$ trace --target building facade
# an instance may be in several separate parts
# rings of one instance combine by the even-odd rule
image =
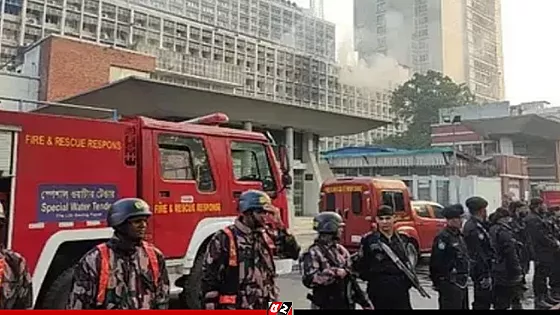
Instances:
[[[439,71],[449,76],[458,83],[467,83],[480,102],[493,102],[503,100],[505,95],[504,88],[502,35],[501,26],[501,0],[354,0],[354,21],[355,45],[359,55],[366,61],[377,53],[394,57],[399,63],[409,66],[416,72],[431,70]]]
[[[39,77],[39,101],[81,102],[74,96],[112,84],[131,76],[147,80],[130,80],[122,84],[148,84],[154,80],[160,88],[181,87],[199,95],[200,101],[221,100],[221,107],[215,104],[160,113],[167,119],[182,118],[201,114],[213,108],[227,112],[233,125],[247,129],[280,131],[283,143],[291,143],[295,181],[293,193],[295,210],[301,212],[306,208],[304,194],[315,200],[321,178],[315,155],[320,144],[335,143],[338,135],[346,137],[385,125],[391,121],[387,92],[367,90],[341,83],[339,79],[340,68],[335,61],[335,25],[314,16],[309,12],[288,1],[274,0],[214,0],[154,1],[132,0],[12,0],[0,2],[0,58],[4,69]],[[284,115],[290,119],[269,119],[282,111],[306,114]],[[88,105],[111,104],[109,99],[101,97]],[[232,102],[241,109],[250,107],[252,111],[234,110]],[[49,35],[60,38],[43,42]],[[304,120],[313,116],[317,118],[312,122]],[[358,121],[365,127],[355,128]],[[171,102],[161,99],[152,102]],[[322,131],[312,126],[321,125]]]
[[[528,170],[527,174],[530,184],[534,188],[540,185],[560,182],[560,131],[560,111],[558,107],[549,107],[547,102],[534,102],[511,105],[507,101],[483,106],[465,106],[440,110],[440,116],[439,123],[432,125],[432,147],[447,147],[454,146],[457,150],[483,159],[487,159],[497,154],[526,157]],[[453,116],[460,116],[461,123],[451,124],[444,121]]]
[[[389,91],[361,89],[340,83],[338,76],[340,69],[335,61],[335,25],[317,17],[288,1],[278,0],[196,0],[174,1],[153,0],[111,1],[89,0],[12,0],[2,2],[0,21],[0,57],[2,64],[9,66],[18,62],[18,53],[21,49],[51,34],[58,34],[86,41],[143,52],[156,56],[157,67],[160,71],[152,77],[172,83],[258,98],[299,106],[365,117],[382,117],[390,121],[389,102]],[[322,137],[320,147],[324,150],[348,145],[369,143],[394,131],[389,127],[370,132],[332,137]]]

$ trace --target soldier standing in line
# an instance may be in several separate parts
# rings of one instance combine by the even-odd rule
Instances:
[[[19,254],[13,251],[6,249],[3,244],[5,240],[1,237],[0,240],[0,309],[7,310],[24,310],[32,308],[33,300],[32,283],[31,276],[28,270],[26,260]],[[2,204],[0,204],[0,236],[5,235],[6,217]]]
[[[560,301],[560,264],[556,263],[557,264],[553,264],[552,273],[550,279],[551,295],[551,299]],[[553,206],[548,209],[550,213],[549,220],[551,225],[553,229],[553,235],[556,239],[560,239],[560,206]],[[560,251],[555,253],[554,261],[560,261]]]
[[[516,289],[521,285],[523,277],[523,272],[519,252],[518,241],[515,239],[513,230],[510,225],[513,219],[508,209],[502,208],[498,208],[495,213],[495,224],[492,225],[489,232],[496,251],[496,258],[493,265],[494,295],[494,309],[499,310],[504,310],[509,309],[512,305],[513,300],[516,295]]]
[[[208,245],[204,259],[202,281],[202,295],[204,308],[209,310],[216,309],[268,309],[268,303],[278,300],[278,289],[276,285],[276,273],[274,259],[275,255],[285,258],[298,259],[300,248],[294,236],[288,233],[280,218],[279,210],[272,205],[270,197],[264,192],[255,190],[243,192],[239,199],[239,210],[241,214],[235,221],[233,225],[227,227],[215,234]],[[277,231],[273,233],[266,227],[270,224],[276,227]],[[272,216],[273,223],[267,220]]]
[[[395,230],[395,213],[392,207],[384,205],[377,210],[376,222],[378,226],[377,231],[370,232],[363,237],[361,241],[360,248],[355,261],[355,269],[363,280],[367,281],[367,293],[375,309],[379,310],[396,309],[412,309],[409,291],[412,286],[412,282],[390,257],[386,250],[390,250],[394,256],[411,270],[409,259],[402,236]]]
[[[523,271],[523,276],[521,284],[514,290],[514,295],[511,308],[514,310],[517,309],[523,309],[522,303],[524,294],[527,289],[526,284],[526,276],[529,271],[531,256],[531,246],[529,241],[530,239],[526,229],[526,225],[523,219],[527,216],[529,209],[525,202],[520,201],[516,201],[509,204],[509,211],[513,217],[513,219],[510,223],[514,236],[518,243],[517,243],[520,261]]]
[[[488,231],[485,226],[487,225],[487,209],[488,203],[484,198],[474,196],[467,199],[466,204],[471,216],[464,226],[463,232],[465,241],[471,260],[471,269],[470,276],[474,284],[474,300],[472,306],[472,310],[490,310],[493,298],[492,291],[492,266],[495,254]]]
[[[533,278],[534,304],[534,309],[548,309],[555,303],[549,296],[547,281],[551,274],[555,256],[560,250],[560,242],[554,237],[552,228],[545,219],[546,206],[541,198],[533,198],[530,202],[530,212],[525,219],[527,225],[527,229],[533,249],[534,257],[534,264],[535,270]]]
[[[107,242],[100,244],[83,256],[75,268],[72,284],[72,288],[67,305],[67,309],[105,309],[126,310],[149,309],[167,309],[169,302],[169,280],[164,257],[162,253],[150,243],[143,241],[146,233],[148,219],[152,214],[147,203],[143,199],[133,198],[125,198],[115,202],[108,211],[107,224],[115,230],[114,236]]]
[[[462,204],[456,204],[444,208],[442,214],[447,220],[447,226],[434,239],[431,253],[430,264],[430,277],[439,295],[439,309],[443,310],[458,309],[469,309],[468,302],[468,290],[467,285],[470,261],[468,255],[468,251],[461,232],[462,218],[464,212]]]
[[[371,303],[367,297],[361,290],[354,279],[350,279],[351,266],[350,253],[339,242],[344,224],[341,216],[334,212],[322,212],[313,218],[313,229],[318,232],[318,236],[310,247],[300,258],[300,262],[302,274],[303,285],[313,291],[308,297],[312,302],[311,309],[354,309],[357,302],[364,309],[372,309]]]

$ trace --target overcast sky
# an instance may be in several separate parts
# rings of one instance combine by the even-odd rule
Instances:
[[[514,104],[527,101],[546,100],[560,107],[560,81],[558,77],[560,73],[560,40],[557,33],[560,28],[560,0],[502,0],[502,22],[503,30],[506,94],[506,98]],[[337,40],[340,41],[352,31],[353,16],[352,8],[353,0],[325,0],[325,18],[337,23]],[[300,6],[308,7],[309,0],[295,0]]]

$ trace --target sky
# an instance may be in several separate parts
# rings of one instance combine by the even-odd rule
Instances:
[[[556,32],[560,29],[560,0],[554,0],[502,0],[502,21],[505,83],[506,87],[506,99],[515,105],[521,102],[538,101],[542,100],[551,102],[553,105],[560,106],[560,81],[558,77],[560,73],[560,40]],[[353,13],[351,0],[324,0],[325,6],[325,18],[337,24],[337,42],[352,35]],[[296,0],[295,2],[304,7],[309,7],[309,0]]]

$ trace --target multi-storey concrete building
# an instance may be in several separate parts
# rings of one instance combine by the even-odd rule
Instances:
[[[401,63],[410,67],[415,71],[422,72],[432,69],[442,72],[460,83],[467,83],[480,101],[485,102],[499,101],[504,99],[504,85],[501,24],[501,0],[355,0],[354,12],[355,40],[356,49],[361,57],[367,61],[374,53],[386,54],[396,59]]]
[[[305,209],[303,193],[313,196],[307,210],[312,212],[321,178],[315,160],[319,137],[329,138],[338,135],[351,135],[387,124],[390,120],[387,94],[341,83],[335,57],[335,25],[317,17],[285,0],[117,0],[113,1],[91,0],[9,0],[0,3],[0,57],[6,69],[18,70],[41,78],[39,98],[43,100],[118,107],[138,96],[131,91],[131,86],[145,85],[154,92],[147,97],[136,99],[137,108],[168,107],[159,113],[163,118],[180,119],[213,110],[225,111],[230,117],[232,125],[249,129],[279,131],[275,136],[279,141],[292,143],[294,162],[294,202],[296,210]],[[141,58],[130,50],[153,56],[156,60]],[[51,34],[75,40],[57,39],[42,41]],[[157,89],[173,90],[178,95],[167,95]],[[21,68],[21,52],[25,52],[27,60]],[[107,97],[106,92],[122,93],[117,97]],[[125,76],[136,76],[136,79],[124,80]],[[180,101],[189,102],[178,109]]]

